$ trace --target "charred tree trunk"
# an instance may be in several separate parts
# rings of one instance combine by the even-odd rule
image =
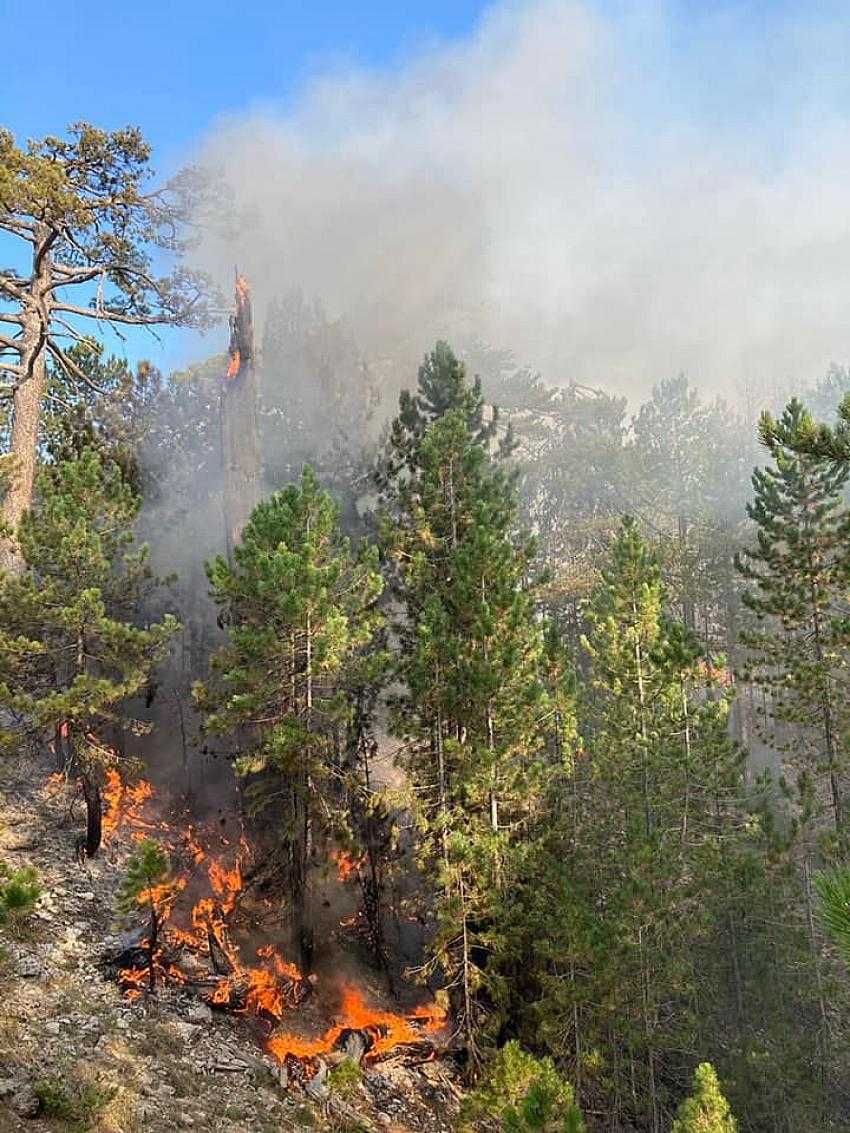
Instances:
[[[158,944],[159,920],[153,900],[151,898],[150,917],[149,952],[148,962],[149,980],[149,988],[151,993],[154,993],[156,988],[156,972],[155,961]]]
[[[96,855],[102,843],[102,799],[100,786],[85,772],[82,776],[82,784],[86,807],[86,837],[85,848],[87,857],[91,858]]]
[[[310,847],[310,824],[305,785],[302,789],[294,788],[294,834],[290,848],[290,881],[294,943],[299,955],[299,966],[303,974],[308,974],[312,968],[314,952],[314,932],[311,909],[308,902],[307,877]]]

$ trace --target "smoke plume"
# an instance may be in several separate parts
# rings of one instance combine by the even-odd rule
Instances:
[[[367,355],[417,358],[437,336],[502,346],[555,382],[578,380],[636,394],[680,369],[705,388],[731,395],[746,382],[792,377],[807,382],[850,354],[850,225],[845,193],[850,169],[846,60],[850,30],[821,5],[816,17],[778,6],[771,18],[745,6],[679,20],[675,7],[595,5],[546,0],[540,3],[493,7],[465,40],[430,44],[383,73],[333,69],[318,75],[286,110],[260,109],[221,122],[204,144],[202,159],[223,170],[236,198],[236,234],[209,236],[200,257],[226,284],[236,260],[254,284],[259,317],[272,297],[298,287],[349,323]]]

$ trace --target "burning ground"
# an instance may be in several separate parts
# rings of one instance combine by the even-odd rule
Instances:
[[[219,830],[184,823],[145,782],[127,786],[113,776],[106,789],[103,854],[82,868],[73,857],[79,822],[72,785],[13,763],[3,766],[0,852],[11,865],[36,865],[46,888],[31,929],[9,944],[2,960],[3,1007],[0,1030],[0,1130],[56,1128],[31,1115],[46,1084],[91,1109],[89,1127],[123,1133],[189,1128],[248,1133],[299,1126],[417,1129],[450,1129],[458,1097],[451,1061],[444,1057],[445,1036],[439,1012],[428,1002],[397,1007],[368,978],[299,971],[276,941],[276,914],[251,886],[252,859],[247,842],[227,839]],[[149,952],[145,916],[119,932],[113,909],[128,856],[140,839],[153,835],[169,849],[171,873],[153,896],[162,921],[155,953],[157,996],[147,994]],[[356,883],[356,864],[344,858],[338,864],[341,885]],[[356,934],[356,925],[347,918],[337,942],[344,957],[346,935]],[[358,1067],[342,1081],[336,1067]]]

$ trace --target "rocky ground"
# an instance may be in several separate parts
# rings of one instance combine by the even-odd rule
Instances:
[[[81,827],[81,808],[72,814],[73,788],[48,781],[49,767],[34,768],[30,760],[11,760],[0,765],[0,859],[10,867],[36,866],[44,891],[35,912],[23,923],[0,930],[0,1133],[13,1130],[100,1130],[106,1133],[164,1133],[175,1129],[214,1130],[218,1133],[259,1133],[304,1128],[347,1130],[423,1130],[446,1133],[452,1128],[459,1095],[448,1064],[438,1060],[415,1068],[393,1060],[329,1081],[322,1073],[307,1090],[267,1058],[241,1019],[212,1012],[202,1001],[168,988],[155,998],[128,1003],[104,970],[101,958],[116,930],[114,908],[126,848],[109,845],[97,859],[80,866],[73,849]]]

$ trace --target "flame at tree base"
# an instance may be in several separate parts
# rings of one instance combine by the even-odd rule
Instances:
[[[153,907],[159,920],[159,935],[152,963],[156,986],[183,986],[193,982],[208,989],[202,996],[211,1007],[277,1024],[302,1004],[317,984],[316,975],[304,975],[296,965],[287,960],[273,943],[256,949],[256,961],[245,962],[234,936],[234,915],[245,887],[244,865],[252,853],[243,836],[237,846],[191,824],[181,828],[164,821],[153,810],[154,789],[145,779],[132,786],[125,783],[116,768],[107,770],[103,793],[105,804],[104,835],[111,839],[124,832],[132,843],[156,831],[178,870],[163,882],[139,893],[138,905]],[[344,1045],[348,1033],[358,1032],[366,1042],[365,1061],[373,1060],[401,1045],[416,1044],[444,1028],[445,1014],[435,1003],[401,1014],[368,1005],[360,989],[346,984],[333,1025],[313,1039],[280,1030],[266,1040],[266,1051],[280,1063],[289,1057],[307,1063]],[[118,983],[127,1000],[138,1000],[149,991],[151,970],[148,940],[143,937],[129,948],[133,960],[118,969]],[[334,854],[340,884],[356,880],[364,861],[341,851]],[[197,898],[188,906],[189,891]],[[206,888],[206,895],[198,896],[198,888]]]
[[[367,1006],[359,989],[346,985],[339,1014],[342,1019],[317,1038],[311,1039],[284,1032],[273,1035],[266,1044],[266,1051],[281,1063],[288,1057],[307,1060],[332,1052],[346,1033],[353,1030],[366,1034],[372,1041],[366,1055],[367,1059],[383,1054],[402,1044],[420,1042],[424,1036],[439,1031],[445,1023],[445,1014],[435,1005],[418,1007],[406,1016]]]

